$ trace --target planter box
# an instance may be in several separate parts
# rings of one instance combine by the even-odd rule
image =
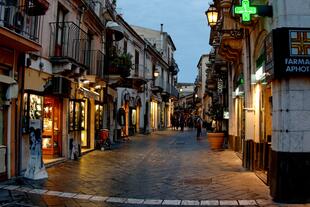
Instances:
[[[225,134],[220,132],[218,133],[209,133],[211,132],[207,133],[208,142],[209,142],[211,149],[222,149],[222,148],[224,141]]]

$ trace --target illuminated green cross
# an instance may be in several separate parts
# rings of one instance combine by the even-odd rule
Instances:
[[[257,8],[253,6],[250,6],[250,4],[249,0],[243,0],[241,6],[236,6],[234,10],[234,13],[237,14],[241,14],[242,16],[242,21],[250,21],[251,19],[251,14],[256,14],[257,12]]]

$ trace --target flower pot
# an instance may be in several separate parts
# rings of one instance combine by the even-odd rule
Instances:
[[[208,137],[208,141],[210,145],[211,149],[221,149],[223,145],[224,141],[224,138],[225,134],[220,132],[216,133],[212,133],[208,132],[207,137]]]

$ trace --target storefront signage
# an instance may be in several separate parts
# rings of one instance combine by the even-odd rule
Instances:
[[[236,14],[240,14],[241,16],[241,18],[243,22],[247,22],[251,21],[251,15],[257,14],[257,8],[255,6],[251,6],[249,0],[242,0],[241,5],[242,6],[236,6],[234,9],[234,13]]]
[[[272,52],[273,62],[271,70],[275,78],[279,78],[293,74],[310,74],[310,29],[294,28],[279,28],[272,31]],[[267,58],[268,56],[268,49],[267,51]]]

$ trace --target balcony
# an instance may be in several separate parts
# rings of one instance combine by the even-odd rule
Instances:
[[[173,58],[172,59],[170,65],[169,63],[170,67],[169,65],[169,70],[172,74],[173,75],[177,75],[179,71],[178,65],[177,64]]]
[[[28,0],[27,3],[27,13],[31,16],[36,16],[45,15],[45,14],[49,7],[49,4],[47,0]]]
[[[132,55],[129,53],[123,53],[114,46],[107,50],[111,53],[109,53],[105,63],[106,67],[105,74],[107,76],[109,76],[109,78],[121,78],[119,77],[125,78],[129,77],[131,75],[131,71],[133,67],[132,60]]]
[[[20,51],[38,51],[41,47],[39,43],[40,25],[41,19],[39,15],[31,12],[30,8],[27,6],[17,6],[17,3],[6,1],[7,2],[0,1],[0,44],[9,48],[15,48]],[[32,2],[38,2],[37,0]]]
[[[104,67],[105,55],[99,50],[89,50],[87,51],[86,52],[86,60],[85,64],[89,69],[86,75],[95,76],[99,78],[102,79],[104,78]],[[94,81],[96,81],[95,79]]]
[[[145,72],[146,70],[144,65],[140,64],[135,64],[133,70],[131,72],[131,76],[127,79],[131,79],[132,83],[132,86],[133,84],[134,88],[138,88],[142,85],[147,83],[147,81],[145,77],[146,76]]]
[[[87,48],[89,47],[87,33],[74,23],[72,22],[54,22],[49,24],[51,28],[50,49],[50,59],[54,66],[55,73],[69,73],[73,71],[78,74],[82,71],[86,69],[86,65],[89,64],[89,60],[87,60],[88,55],[89,56]]]
[[[161,76],[160,76],[156,78],[154,82],[153,80],[153,84],[151,89],[154,93],[159,92],[163,92],[164,88],[164,82]]]
[[[169,96],[176,99],[177,97],[178,99],[179,94],[177,89],[174,87],[176,86],[174,86],[169,83],[167,83],[166,86],[166,91],[171,95]]]

